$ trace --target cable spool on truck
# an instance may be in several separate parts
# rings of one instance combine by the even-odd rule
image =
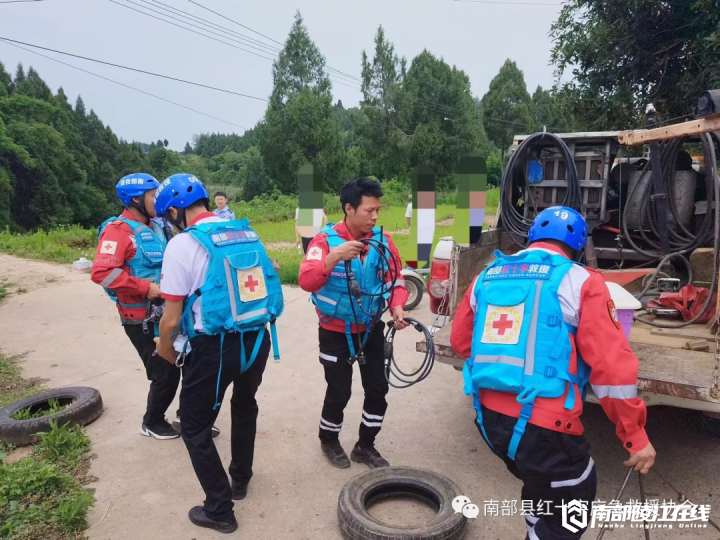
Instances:
[[[500,206],[493,227],[482,233],[480,244],[452,247],[449,266],[440,273],[446,285],[442,301],[436,300],[434,312],[451,320],[433,335],[436,360],[461,370],[466,360],[452,350],[449,340],[454,312],[473,280],[494,258],[495,249],[511,255],[526,246],[528,229],[535,215],[546,208],[558,205],[574,206],[587,219],[590,235],[583,263],[601,271],[612,292],[620,286],[639,299],[643,310],[635,312],[628,340],[639,361],[638,394],[649,405],[663,405],[699,410],[720,419],[720,333],[716,316],[707,324],[697,322],[718,311],[711,298],[718,290],[718,257],[720,233],[720,179],[717,174],[720,151],[720,116],[716,113],[708,117],[671,126],[646,130],[523,135],[516,135],[501,185]],[[653,304],[663,292],[675,292],[688,284],[710,290],[700,309],[696,307],[690,320],[683,321],[678,310]],[[417,342],[416,351],[425,352],[426,342]],[[598,403],[590,388],[587,400]],[[435,296],[441,296],[437,283]]]

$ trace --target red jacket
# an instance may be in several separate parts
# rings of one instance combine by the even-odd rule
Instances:
[[[325,269],[325,258],[330,250],[326,239],[328,234],[321,233],[315,236],[309,245],[307,251],[307,255],[300,264],[299,279],[299,284],[302,289],[308,292],[317,292],[326,284],[330,272]],[[394,286],[394,293],[390,307],[390,311],[397,306],[404,306],[408,299],[408,293],[400,275]],[[345,333],[345,322],[339,319],[332,319],[326,322],[322,321],[323,314],[317,312],[320,319],[320,326],[328,330]],[[397,266],[398,270],[402,269],[402,262],[396,247],[389,235],[385,233],[384,235]],[[340,238],[349,241],[354,240],[343,221],[333,226]],[[361,332],[365,330],[365,325],[352,325],[351,333]],[[385,276],[385,283],[391,283],[395,277],[391,269]],[[371,232],[362,237],[367,238],[373,237]],[[363,260],[368,250],[361,254],[361,260]],[[316,253],[319,248],[320,254]]]
[[[128,225],[122,221],[118,220],[108,224],[103,231],[98,243],[91,273],[91,281],[116,292],[119,302],[130,304],[142,303],[147,301],[146,297],[150,285],[149,281],[136,278],[130,275],[126,262],[132,260],[136,253],[135,240],[132,231]],[[117,307],[122,320],[144,320],[146,313],[146,307],[129,308],[121,306],[118,302]],[[126,209],[120,216],[133,221],[138,220]]]
[[[601,274],[587,267],[575,266],[562,281],[558,291],[565,321],[577,327],[577,336],[570,334],[573,350],[570,366],[571,373],[577,374],[577,351],[591,369],[590,383],[606,414],[616,426],[616,433],[627,450],[634,453],[643,449],[649,442],[644,428],[646,420],[646,407],[644,401],[636,395],[638,360],[630,348],[623,331],[613,318],[611,297]],[[582,434],[583,428],[580,418],[583,406],[580,394],[572,387],[576,396],[574,409],[564,409],[566,395],[556,398],[536,398],[530,423],[552,430],[578,435]],[[466,293],[457,310],[452,326],[451,345],[455,352],[466,358],[470,357],[474,315],[477,303],[474,294],[476,279]],[[519,417],[521,406],[516,400],[515,394],[486,390],[481,390],[480,395],[481,404],[494,411],[514,417]],[[543,249],[564,255],[560,249],[547,243],[535,242],[530,249]]]

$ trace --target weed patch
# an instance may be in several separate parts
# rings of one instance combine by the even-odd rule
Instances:
[[[51,415],[61,411],[67,407],[60,404],[57,399],[53,398],[48,401],[48,408],[41,408],[34,412],[33,413],[30,407],[20,410],[13,414],[13,418],[17,420],[27,420]]]

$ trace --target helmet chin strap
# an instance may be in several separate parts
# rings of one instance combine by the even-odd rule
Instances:
[[[187,228],[187,221],[186,217],[185,208],[175,208],[176,212],[176,218],[172,218],[169,212],[165,214],[165,220],[166,219],[179,230],[181,231]]]
[[[129,207],[137,209],[141,214],[149,220],[151,220],[151,217],[147,211],[145,207],[144,202],[140,203],[136,203],[135,201],[131,199]]]

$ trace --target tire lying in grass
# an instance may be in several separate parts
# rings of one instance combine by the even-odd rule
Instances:
[[[454,513],[451,500],[462,494],[459,489],[453,482],[446,478],[431,472],[407,467],[387,467],[370,470],[355,477],[343,487],[338,500],[338,517],[342,535],[345,540],[455,540],[463,537],[467,520],[461,513]],[[395,497],[408,498],[419,500],[433,507],[437,512],[434,518],[422,524],[398,527],[381,522],[367,511],[373,504],[381,500]]]
[[[38,433],[51,431],[50,421],[56,421],[61,426],[69,423],[69,427],[88,424],[97,418],[103,411],[103,403],[100,393],[95,389],[87,387],[68,387],[44,392],[19,401],[0,409],[0,441],[16,446],[22,446],[34,443],[39,441]],[[65,408],[56,413],[26,420],[16,420],[14,417],[17,412],[29,408],[32,414],[50,408],[49,402],[52,398]]]

